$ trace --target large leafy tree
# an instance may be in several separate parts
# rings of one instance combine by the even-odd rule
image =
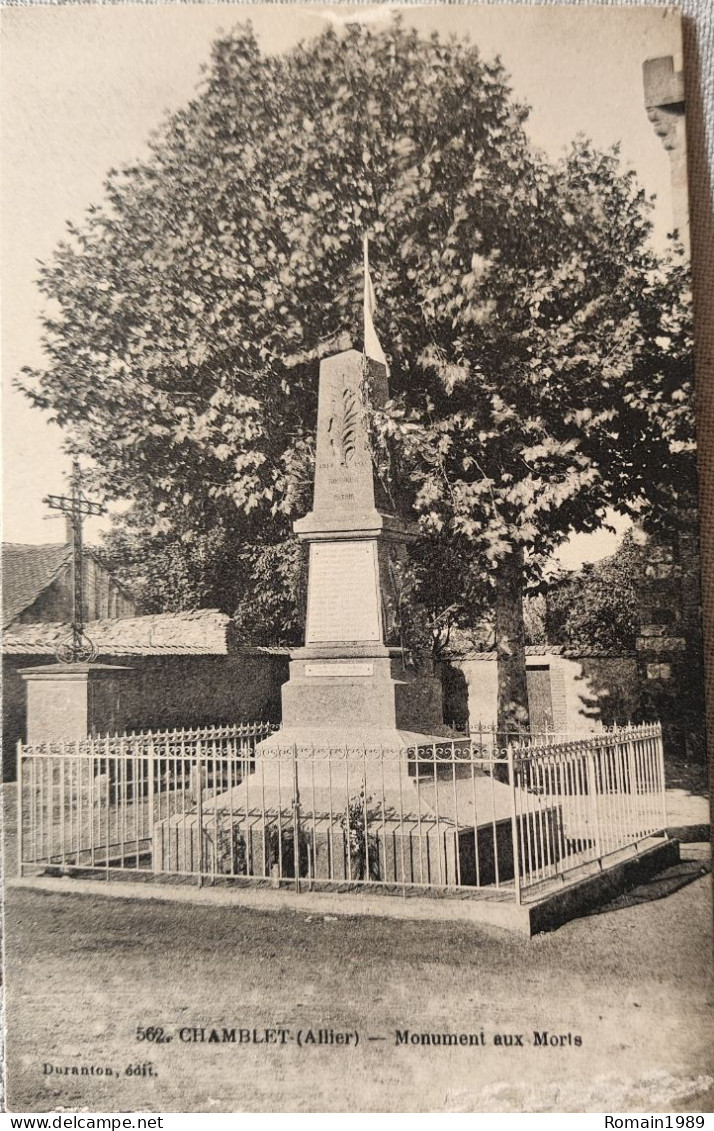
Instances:
[[[360,340],[360,240],[371,234],[380,331],[390,361],[393,402],[373,421],[406,506],[419,516],[427,549],[416,555],[414,592],[432,600],[427,620],[437,641],[446,622],[470,616],[487,580],[494,587],[502,721],[525,721],[522,595],[551,549],[571,530],[593,530],[611,503],[639,511],[671,511],[673,484],[690,482],[687,309],[684,273],[674,257],[658,260],[649,245],[648,201],[615,152],[602,154],[582,139],[557,163],[532,150],[525,129],[528,111],[513,100],[503,68],[463,40],[423,39],[397,19],[385,32],[349,25],[342,36],[330,31],[280,57],[264,56],[248,27],[219,39],[198,96],[154,137],[148,160],[108,175],[105,197],[41,270],[40,284],[55,310],[45,321],[46,368],[25,375],[25,388],[68,432],[70,446],[91,455],[104,494],[138,501],[131,523],[150,572],[152,547],[193,563],[214,548],[224,562],[241,555],[240,586],[271,576],[285,592],[285,573],[271,568],[296,516],[309,508],[317,389],[315,357],[342,332]],[[449,601],[433,580],[444,556],[465,600]],[[222,567],[215,571],[217,604],[238,603]]]
[[[620,652],[634,652],[640,625],[640,610],[643,604],[642,592],[646,579],[647,550],[637,543],[632,532],[627,532],[614,554],[598,562],[586,564],[579,570],[551,579],[547,595],[546,633],[549,644],[583,646],[616,650]]]

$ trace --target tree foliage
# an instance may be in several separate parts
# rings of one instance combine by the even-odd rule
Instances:
[[[46,367],[24,373],[24,389],[68,432],[70,449],[90,455],[105,497],[135,499],[130,538],[153,602],[192,601],[244,609],[273,581],[270,616],[289,638],[296,622],[288,606],[300,593],[300,556],[279,548],[310,503],[316,412],[316,365],[299,358],[344,330],[360,340],[361,234],[370,233],[380,335],[390,360],[392,401],[374,422],[407,508],[418,516],[425,541],[415,560],[414,592],[426,598],[426,627],[436,641],[484,599],[486,584],[507,577],[499,608],[517,606],[525,579],[537,584],[543,560],[570,531],[596,529],[608,505],[654,518],[667,514],[692,482],[689,316],[685,270],[675,254],[657,258],[650,245],[650,203],[614,150],[603,154],[581,138],[556,162],[533,149],[526,134],[527,110],[513,99],[502,64],[485,60],[467,40],[420,37],[398,19],[384,32],[349,24],[342,35],[329,31],[281,56],[264,56],[249,26],[219,38],[198,94],[152,138],[148,159],[108,175],[105,195],[41,270],[40,285],[53,307],[45,322]],[[518,656],[518,617],[504,628],[508,655]]]
[[[549,585],[547,596],[546,631],[549,644],[593,647],[628,652],[634,651],[640,624],[639,610],[642,604],[642,592],[645,585],[646,550],[636,542],[632,532],[626,532],[615,554],[598,562],[586,564],[580,570],[566,574]]]

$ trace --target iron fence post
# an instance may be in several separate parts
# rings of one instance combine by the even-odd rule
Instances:
[[[195,779],[197,783],[197,825],[198,847],[198,887],[203,887],[204,851],[203,828],[203,786],[201,766],[201,744],[199,740],[196,745],[195,764]]]
[[[597,773],[595,763],[595,749],[589,749],[586,753],[586,782],[588,795],[590,799],[590,805],[595,851],[599,868],[602,869],[602,843],[598,807]]]
[[[662,822],[662,827],[665,837],[668,837],[667,828],[667,811],[665,770],[662,725],[659,722],[655,728],[655,744],[657,756]]]
[[[515,900],[517,905],[521,905],[522,900],[521,893],[520,859],[519,844],[519,834],[516,789],[516,779],[513,747],[510,741],[507,746],[507,770],[511,801],[511,826]]]
[[[152,871],[157,872],[157,866],[156,855],[154,845],[154,801],[155,779],[155,753],[153,740],[153,736],[149,741],[147,775],[148,811],[148,832],[151,843],[151,861]]]
[[[17,746],[17,832],[18,854],[18,875],[20,879],[23,875],[23,792],[22,769],[22,742],[18,739]]]
[[[293,767],[293,805],[294,847],[295,889],[298,894],[301,890],[300,885],[300,804],[298,770],[297,751],[297,747],[295,744],[292,749]]]

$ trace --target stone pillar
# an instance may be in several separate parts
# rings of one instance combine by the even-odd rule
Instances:
[[[698,521],[695,513],[679,510],[679,532],[669,542],[656,538],[651,540],[648,549],[646,604],[641,610],[637,647],[644,690],[644,710],[662,720],[666,742],[697,760],[704,758],[703,712],[704,708]],[[684,74],[675,70],[672,55],[648,60],[643,65],[644,100],[648,116],[670,159],[673,222],[685,250],[690,251]]]
[[[669,541],[656,537],[650,539],[646,548],[645,580],[640,608],[640,626],[636,644],[642,688],[642,705],[646,715],[662,722],[666,750],[683,754],[696,762],[705,758],[703,657],[699,597],[697,544],[695,515],[688,517],[689,529],[681,530]]]
[[[26,683],[27,703],[27,742],[32,744],[71,739],[79,739],[92,735],[112,733],[123,730],[126,722],[125,681],[132,669],[125,667],[97,664],[55,664],[23,669],[19,673]]]
[[[675,72],[673,56],[667,56],[646,60],[643,66],[643,80],[646,111],[656,133],[661,139],[670,159],[672,194],[673,223],[685,248],[689,249],[689,212],[688,207],[684,77],[683,72]]]

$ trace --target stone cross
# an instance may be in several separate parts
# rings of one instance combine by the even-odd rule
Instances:
[[[68,517],[72,532],[72,562],[73,592],[71,640],[58,648],[58,658],[62,662],[82,663],[92,658],[93,649],[85,633],[84,601],[83,552],[83,522],[85,517],[92,515],[100,515],[106,513],[106,507],[90,500],[83,494],[81,473],[78,461],[74,459],[71,480],[71,492],[70,496],[50,494],[42,501],[52,509],[61,511]]]

